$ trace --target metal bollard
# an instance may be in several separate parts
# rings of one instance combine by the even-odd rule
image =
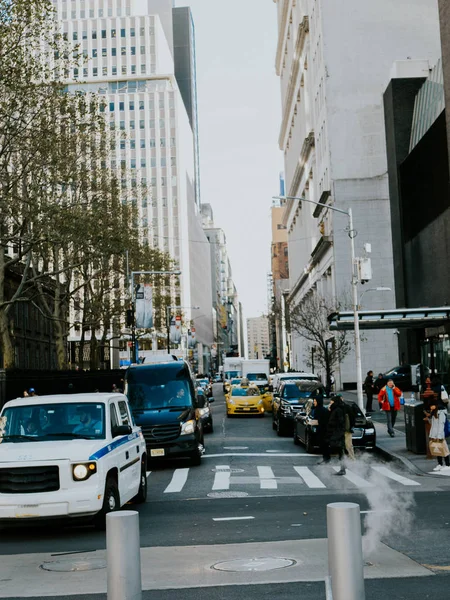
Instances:
[[[142,600],[139,519],[138,513],[134,511],[112,512],[106,516],[107,573],[107,600]]]
[[[329,569],[333,600],[365,600],[364,569],[364,563],[362,549],[361,524],[360,517],[360,508],[358,504],[342,502],[327,504],[328,557]]]

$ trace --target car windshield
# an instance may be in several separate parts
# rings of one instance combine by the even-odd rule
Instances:
[[[173,370],[162,367],[156,367],[150,369],[138,368],[131,370],[127,373],[126,384],[127,382],[126,391],[132,410],[149,410],[179,408],[187,408],[193,405],[189,383],[186,373],[184,369],[174,372]]]
[[[259,392],[253,388],[243,388],[237,387],[232,390],[232,396],[235,397],[249,397],[258,395]]]
[[[247,379],[250,381],[267,381],[267,375],[264,373],[250,373],[247,375]]]
[[[300,399],[309,398],[316,389],[317,391],[317,384],[310,382],[304,382],[298,381],[291,384],[285,384],[282,394],[282,398],[290,400],[291,399]]]
[[[236,370],[232,370],[234,371],[226,371],[225,374],[225,378],[227,379],[231,379],[239,376],[240,374],[240,372]]]
[[[30,404],[6,408],[2,414],[2,421],[3,437],[0,437],[0,442],[46,441],[50,438],[55,440],[60,439],[75,439],[79,438],[94,439],[105,439],[105,405],[101,403],[69,403],[49,404],[43,403],[41,404]]]

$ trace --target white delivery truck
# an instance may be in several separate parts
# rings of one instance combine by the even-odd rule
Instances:
[[[270,365],[270,361],[265,359],[255,360],[248,359],[250,360],[242,360],[242,377],[247,379],[251,382],[255,384],[260,388],[261,392],[268,391],[269,385]]]
[[[134,424],[126,396],[119,393],[80,394],[26,397],[10,401],[5,404],[0,415],[0,521],[93,516],[97,526],[104,529],[107,513],[118,509],[130,501],[145,503],[147,492],[146,463],[147,458],[146,444],[140,428]]]
[[[223,375],[224,381],[242,377],[242,367],[243,359],[240,357],[226,357],[224,360],[223,371]]]

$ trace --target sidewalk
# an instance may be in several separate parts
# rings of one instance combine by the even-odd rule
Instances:
[[[426,455],[419,455],[407,450],[406,444],[404,410],[402,406],[398,415],[395,430],[396,435],[393,439],[388,435],[385,415],[382,411],[378,411],[378,404],[374,398],[373,406],[376,411],[371,415],[375,426],[377,437],[377,449],[378,453],[390,460],[398,461],[415,474],[432,476],[441,478],[445,476],[432,471],[436,464],[436,459],[427,459]],[[356,403],[356,391],[339,392],[345,399],[355,401]]]

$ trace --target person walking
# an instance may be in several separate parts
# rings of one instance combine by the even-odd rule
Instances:
[[[352,441],[353,435],[353,429],[356,423],[356,416],[354,411],[351,405],[343,401],[343,405],[345,416],[345,449],[348,455],[351,460],[356,460]]]
[[[373,393],[378,397],[379,394],[381,390],[384,386],[384,378],[382,373],[379,373],[377,378],[374,382],[373,387]],[[381,405],[379,402],[379,408],[381,411]]]
[[[323,406],[323,394],[318,394],[313,401],[313,406],[308,423],[309,424],[316,427],[318,442],[323,455],[325,451],[325,436],[330,413],[329,413],[328,409]],[[323,460],[319,464],[327,461]]]
[[[402,394],[401,390],[395,386],[394,382],[391,378],[384,387],[383,387],[378,395],[378,400],[381,406],[381,410],[385,411],[387,420],[387,426],[388,432],[391,437],[395,437],[395,433],[394,428],[398,411],[400,410],[400,398]]]
[[[430,419],[431,427],[429,437],[430,453],[435,455],[437,459],[437,464],[432,471],[441,471],[450,472],[450,453],[445,438],[445,425],[447,418],[447,406],[441,401],[437,401],[430,406],[429,421]],[[437,450],[441,454],[439,455],[434,454]]]
[[[372,405],[374,390],[374,382],[373,371],[368,371],[364,383],[364,390],[367,396],[366,407],[366,413],[370,415],[373,411],[372,409]]]
[[[342,396],[338,395],[331,399],[329,407],[330,414],[327,425],[324,448],[323,459],[322,463],[329,463],[331,459],[331,453],[338,453],[341,466],[340,471],[335,474],[341,476],[346,474],[346,470],[343,461],[344,457],[345,435],[345,415]]]

